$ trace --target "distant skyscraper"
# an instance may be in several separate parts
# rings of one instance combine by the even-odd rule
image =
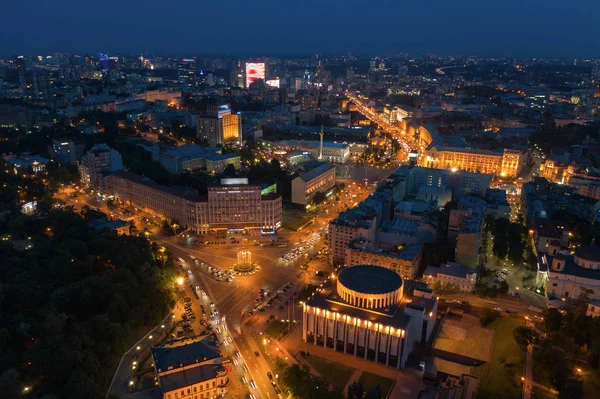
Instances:
[[[196,64],[195,59],[189,58],[185,58],[180,61],[178,68],[178,78],[180,86],[184,89],[191,89],[197,87],[197,77]]]
[[[99,61],[101,64],[102,68],[104,71],[108,71],[110,68],[110,61],[109,57],[107,53],[98,53],[98,57]]]
[[[216,105],[218,104],[211,104],[208,109],[206,115],[198,118],[196,125],[197,133],[197,137],[202,140],[208,140],[210,146],[214,146],[228,144],[238,144],[241,142],[242,126],[242,118],[241,114],[232,112],[228,104]]]
[[[246,63],[246,87],[250,87],[250,84],[260,79],[264,81],[265,79],[265,63]]]

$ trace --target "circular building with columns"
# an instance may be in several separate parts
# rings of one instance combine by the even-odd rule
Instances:
[[[379,266],[371,266],[361,265],[351,267],[344,270],[339,274],[337,281],[337,292],[340,298],[348,304],[366,309],[373,309],[389,307],[398,303],[403,296],[403,282],[401,277],[393,271]]]
[[[370,265],[360,265],[347,268],[340,272],[337,277],[333,275],[321,284],[311,296],[303,303],[302,326],[302,335],[304,342],[397,368],[403,368],[410,354],[414,352],[416,343],[429,342],[437,316],[437,298],[426,284],[410,280],[404,280],[394,271],[383,267]]]

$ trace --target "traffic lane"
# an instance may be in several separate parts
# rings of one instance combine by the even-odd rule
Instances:
[[[529,309],[529,305],[505,299],[495,298],[481,298],[475,295],[461,294],[445,294],[441,296],[450,307],[453,304],[449,301],[455,300],[460,302],[465,301],[469,303],[472,306],[483,308],[492,308],[499,307],[504,310],[508,310],[513,313],[536,314]]]
[[[275,393],[271,383],[267,376],[270,371],[273,376],[273,374],[269,366],[260,354],[258,346],[252,337],[249,337],[246,333],[239,337],[239,347],[242,354],[246,359],[251,359],[249,367],[252,367],[252,374],[254,378],[254,381],[262,392],[268,397],[274,397]],[[258,358],[255,353],[255,352],[259,353]]]

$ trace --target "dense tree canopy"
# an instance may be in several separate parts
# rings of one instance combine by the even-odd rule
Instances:
[[[167,314],[173,305],[172,292],[175,273],[170,258],[161,253],[158,246],[141,237],[131,236],[118,236],[113,232],[99,232],[89,227],[85,219],[69,211],[56,210],[43,217],[14,216],[0,231],[7,239],[0,241],[0,350],[0,387],[3,397],[11,397],[21,393],[25,386],[31,387],[30,397],[83,398],[102,398],[121,355],[136,337],[138,328],[155,324]],[[31,249],[17,250],[19,241],[31,244]]]

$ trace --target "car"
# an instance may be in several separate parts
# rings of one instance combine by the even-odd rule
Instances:
[[[242,366],[245,372],[249,372],[247,367],[245,364]]]
[[[187,297],[185,297],[184,300],[186,302],[191,302],[191,298]]]
[[[191,270],[190,270],[188,270],[188,274],[190,274],[191,276],[192,272]]]
[[[236,356],[239,358],[241,358],[241,353],[238,351],[236,351]]]
[[[254,353],[256,357],[260,357],[260,355],[258,351],[255,351]]]
[[[270,380],[274,379],[273,378],[273,376],[271,372],[268,372],[267,375]]]
[[[269,324],[270,320],[268,319],[267,320],[266,319],[264,323],[265,325]]]
[[[269,320],[271,320],[275,318],[275,315],[270,315],[269,318]]]
[[[250,381],[250,384],[253,389],[257,389],[257,387],[254,381]]]
[[[242,375],[241,380],[243,383],[247,383],[247,379],[243,376]]]

